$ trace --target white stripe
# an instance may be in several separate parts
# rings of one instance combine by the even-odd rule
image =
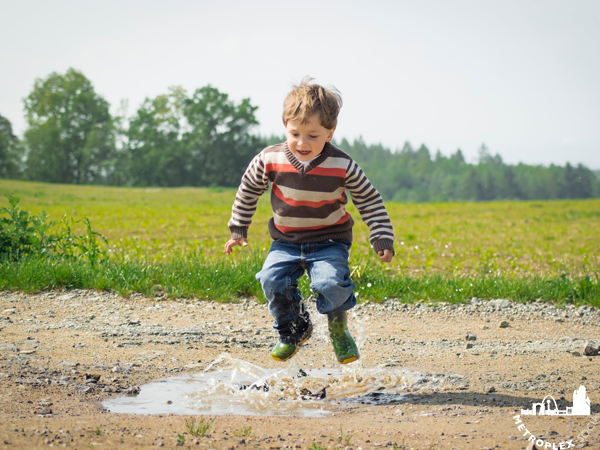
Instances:
[[[321,168],[340,169],[345,169],[347,170],[349,160],[345,158],[341,158],[331,157],[331,156],[327,158],[322,163],[317,166]]]
[[[344,187],[337,188],[334,192],[318,192],[295,189],[289,187],[278,185],[277,187],[280,189],[285,197],[297,201],[311,201],[316,202],[326,200],[333,200],[340,199],[345,189]]]
[[[274,212],[273,215],[275,224],[280,226],[293,227],[302,227],[327,226],[332,225],[339,221],[346,213],[341,207],[339,210],[335,211],[326,218],[301,218],[281,216]]]

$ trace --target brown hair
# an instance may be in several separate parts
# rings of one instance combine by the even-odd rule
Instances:
[[[320,124],[327,129],[332,129],[336,127],[337,123],[337,117],[342,106],[342,102],[341,93],[335,88],[325,88],[317,84],[312,84],[313,78],[307,76],[303,78],[300,84],[293,87],[284,100],[284,107],[282,117],[285,126],[289,120],[299,120],[304,125],[312,114],[318,114],[320,118]]]

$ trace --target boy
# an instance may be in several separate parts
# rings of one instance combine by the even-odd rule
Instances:
[[[301,345],[311,337],[312,325],[298,288],[298,278],[308,271],[312,289],[317,295],[316,305],[319,312],[328,316],[330,335],[338,362],[345,364],[359,359],[358,349],[347,327],[347,313],[356,303],[348,262],[352,238],[353,218],[344,210],[347,203],[346,190],[350,191],[354,203],[370,230],[370,242],[382,261],[389,262],[393,256],[393,229],[381,197],[352,158],[331,144],[342,102],[339,92],[311,83],[313,79],[307,77],[287,95],[284,102],[283,121],[287,134],[287,142],[266,148],[254,158],[243,176],[237,193],[229,223],[231,238],[225,245],[225,252],[228,256],[236,245],[247,246],[247,232],[259,198],[271,186],[271,202],[273,214],[268,226],[273,242],[262,269],[255,277],[261,282],[280,340],[270,352],[275,360],[284,361],[295,355]]]

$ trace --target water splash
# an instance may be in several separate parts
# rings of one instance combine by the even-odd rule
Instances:
[[[401,403],[408,391],[438,389],[449,383],[456,385],[457,377],[432,376],[397,368],[381,366],[366,368],[357,363],[333,369],[311,369],[304,372],[302,358],[295,358],[283,369],[265,369],[250,362],[235,358],[224,352],[200,374],[174,377],[143,385],[139,395],[119,397],[104,402],[104,406],[112,412],[146,414],[160,414],[257,415],[321,417],[335,411],[347,409],[352,403],[385,404]]]

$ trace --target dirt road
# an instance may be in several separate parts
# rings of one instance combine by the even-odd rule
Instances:
[[[405,305],[391,300],[382,305],[361,304],[352,312],[352,331],[361,342],[363,370],[379,366],[393,370],[405,369],[422,374],[424,379],[449,381],[437,383],[423,382],[407,386],[402,400],[388,400],[382,395],[380,404],[345,403],[334,413],[322,418],[254,416],[217,416],[206,436],[192,436],[186,428],[185,415],[132,415],[108,413],[101,402],[119,395],[135,395],[146,382],[172,376],[198,373],[223,352],[266,368],[283,367],[267,355],[276,339],[266,307],[251,300],[236,304],[222,304],[206,301],[150,299],[139,296],[128,298],[94,291],[72,291],[37,294],[0,293],[0,448],[147,448],[151,447],[225,449],[325,448],[470,449],[526,449],[530,435],[549,448],[600,448],[600,356],[585,356],[586,342],[600,342],[600,312],[592,308],[559,308],[543,303],[520,305],[504,301],[476,300],[463,305]],[[591,402],[591,416],[515,416],[551,394],[561,410],[573,405],[573,391],[584,385]],[[308,369],[338,365],[323,331],[310,340],[298,356]]]

